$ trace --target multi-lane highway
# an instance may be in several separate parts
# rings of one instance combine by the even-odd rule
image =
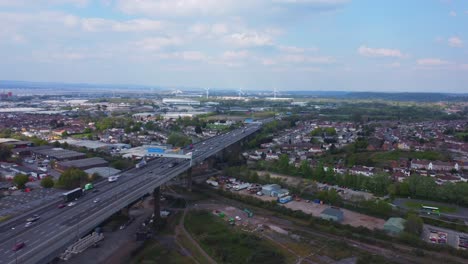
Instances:
[[[123,208],[139,199],[146,194],[151,193],[154,189],[189,169],[191,165],[189,160],[177,160],[173,158],[159,158],[149,162],[145,167],[138,169],[132,169],[123,173],[116,182],[103,181],[94,186],[99,192],[89,192],[78,200],[75,205],[70,207],[57,208],[62,201],[58,200],[47,205],[36,213],[41,217],[32,226],[25,227],[26,220],[32,213],[11,220],[0,227],[0,264],[21,263],[47,263],[60,254],[68,246],[92,230],[106,219]],[[195,144],[192,150],[192,166],[250,135],[260,129],[261,124],[252,124]],[[21,242],[25,243],[25,247],[15,252],[12,249],[14,245]],[[99,201],[95,203],[97,197]]]

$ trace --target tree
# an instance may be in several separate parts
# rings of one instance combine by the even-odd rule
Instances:
[[[99,174],[100,173],[95,172],[91,175],[91,179],[89,179],[93,182],[103,177]]]
[[[12,153],[11,148],[10,146],[4,145],[0,145],[0,159],[1,161],[5,161],[9,158],[10,158]]]
[[[278,170],[282,173],[286,174],[289,173],[290,166],[289,163],[289,156],[285,154],[281,154],[278,161]]]
[[[48,176],[49,177],[44,177],[41,181],[41,186],[45,188],[52,188],[54,185],[55,184],[54,181],[52,177]]]
[[[195,133],[200,134],[202,134],[202,130],[200,126],[198,124],[195,128]]]
[[[390,176],[388,174],[380,173],[376,175],[375,174],[373,178],[372,176],[371,183],[371,191],[376,194],[379,195],[386,195],[388,192],[388,187],[390,186],[391,182]]]
[[[29,181],[29,177],[27,175],[23,174],[18,174],[14,176],[13,181],[19,189],[23,189],[24,188],[26,183]]]
[[[63,188],[67,189],[71,189],[75,188],[80,187],[85,184],[88,180],[88,175],[83,171],[79,169],[75,168],[69,168],[62,173],[57,182],[57,185]]]
[[[419,236],[422,233],[423,229],[423,221],[420,217],[415,214],[409,214],[405,223],[405,228],[404,230],[409,233],[412,234]]]
[[[310,178],[312,175],[312,170],[309,164],[306,160],[305,160],[301,162],[300,169],[300,173],[301,173],[303,177]]]
[[[192,140],[188,137],[184,135],[177,133],[173,133],[168,137],[167,142],[167,143],[173,145],[177,147],[183,147],[188,145],[192,143]]]

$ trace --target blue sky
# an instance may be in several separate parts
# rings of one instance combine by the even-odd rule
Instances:
[[[75,82],[195,87],[259,89],[298,90],[401,91],[448,92],[468,92],[468,0],[393,0],[389,1],[361,0],[93,0],[0,0],[0,79],[32,81]]]

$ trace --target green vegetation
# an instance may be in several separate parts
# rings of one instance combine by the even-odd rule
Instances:
[[[325,108],[320,110],[321,118],[334,121],[346,121],[363,122],[385,120],[415,121],[434,120],[463,119],[463,114],[448,115],[439,107],[433,104],[396,103],[385,101],[348,101],[340,102],[339,106],[334,108]]]
[[[367,153],[367,155],[371,155],[371,159],[372,159],[374,163],[382,163],[388,160],[398,160],[401,158],[412,159],[416,159],[435,160],[448,161],[449,157],[445,154],[437,151],[400,151],[396,150],[396,151],[383,152],[379,152]]]
[[[19,189],[23,189],[24,188],[26,183],[29,181],[29,177],[26,175],[22,174],[18,174],[14,176],[13,181],[15,184]]]
[[[186,217],[185,226],[199,242],[207,253],[214,258],[220,263],[237,263],[241,264],[248,263],[263,263],[276,264],[285,263],[285,256],[278,252],[269,242],[265,241],[254,235],[230,229],[229,226],[220,219],[205,211],[197,211],[189,213]]]
[[[1,144],[3,145],[0,145],[0,161],[6,161],[10,158],[12,153],[11,151],[12,147],[5,145]]]
[[[88,181],[88,175],[83,171],[79,169],[75,168],[72,168],[65,170],[61,175],[56,183],[57,187],[67,189],[71,189],[79,187],[83,187]]]
[[[4,216],[0,216],[0,222],[3,222],[8,220],[12,217],[10,215],[6,215]]]
[[[427,203],[422,203],[414,201],[407,201],[403,204],[410,209],[415,209],[413,210],[419,211],[423,205],[426,206],[434,207],[438,207],[441,213],[453,213],[457,211],[458,210],[454,207],[441,205],[437,204],[438,205]]]
[[[182,134],[178,133],[173,133],[168,137],[167,142],[167,143],[177,147],[184,147],[192,143],[192,140],[188,137]]]
[[[53,178],[49,176],[45,177],[41,180],[41,183],[40,183],[42,187],[47,188],[52,188],[54,185],[55,184]]]
[[[336,131],[335,128],[332,127],[328,128],[320,128],[320,127],[315,129],[311,132],[311,136],[332,136],[336,135]]]
[[[421,235],[421,234],[423,230],[423,221],[418,215],[414,214],[409,214],[406,220],[404,228],[405,232],[418,236]]]
[[[144,245],[142,250],[136,255],[130,263],[147,264],[153,263],[176,264],[190,264],[194,262],[190,257],[184,256],[177,251],[172,249],[167,248],[162,245],[158,242],[154,241],[147,241]]]

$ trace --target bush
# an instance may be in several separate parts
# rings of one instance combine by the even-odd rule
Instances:
[[[41,183],[40,183],[42,187],[47,188],[52,188],[54,185],[55,184],[53,178],[49,176],[48,177],[44,177],[41,181]]]

